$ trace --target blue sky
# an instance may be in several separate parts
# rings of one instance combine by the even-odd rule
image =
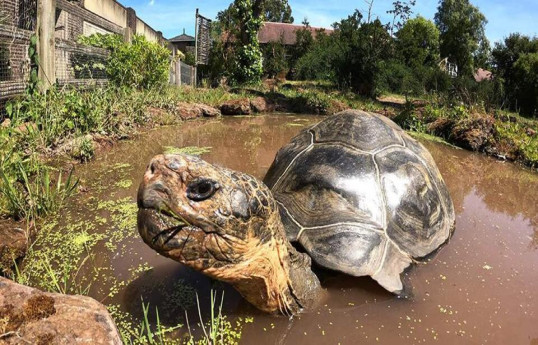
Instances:
[[[170,38],[181,33],[184,27],[187,34],[194,35],[194,24],[195,8],[199,8],[202,15],[213,19],[219,11],[227,7],[232,0],[201,0],[197,1],[165,0],[118,0],[124,5],[135,9],[138,16],[157,30],[162,31],[165,37]],[[479,7],[489,21],[486,27],[486,34],[491,43],[501,40],[511,32],[519,32],[531,36],[538,35],[538,0],[470,0],[474,5]],[[312,26],[330,27],[332,23],[348,16],[357,8],[363,12],[367,13],[367,6],[364,0],[341,0],[337,1],[317,0],[288,0],[292,8],[295,23],[300,23],[306,16]],[[429,19],[433,19],[439,0],[417,0],[414,9],[414,15],[419,14]],[[385,12],[392,7],[393,0],[374,0],[373,14],[384,22],[389,22],[390,16]]]

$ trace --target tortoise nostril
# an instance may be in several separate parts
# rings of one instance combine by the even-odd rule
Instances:
[[[150,170],[151,174],[154,174],[155,172],[155,164],[156,163],[152,162],[150,164]]]

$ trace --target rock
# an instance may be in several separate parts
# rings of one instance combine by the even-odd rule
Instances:
[[[220,111],[218,109],[202,104],[193,103],[179,102],[176,106],[175,111],[179,116],[183,120],[191,119],[204,116],[207,117],[215,117],[220,115]]]
[[[450,119],[444,118],[439,118],[432,122],[427,125],[428,132],[429,132],[441,137],[448,138],[454,126],[454,121]]]
[[[2,333],[1,344],[77,344],[81,345],[100,344],[121,345],[122,341],[115,325],[109,313],[102,304],[89,297],[65,295],[53,293],[46,293],[36,289],[21,285],[0,277],[0,329]]]
[[[17,260],[25,256],[29,245],[29,233],[25,230],[26,225],[22,223],[15,223],[5,220],[7,221],[0,221],[0,274],[10,273],[12,268]]]
[[[193,104],[188,103],[184,102],[180,102],[176,104],[175,111],[179,116],[182,120],[192,119],[195,118],[203,116],[202,111],[201,109]]]
[[[245,98],[241,99],[230,100],[225,102],[220,106],[220,110],[223,115],[249,115],[251,112],[250,101]]]
[[[532,137],[536,135],[536,131],[534,129],[530,128],[526,128],[526,133],[527,135]]]
[[[254,97],[256,98],[250,100],[250,106],[253,111],[257,113],[262,113],[267,111],[267,102],[265,98],[263,97]]]
[[[452,129],[451,136],[455,142],[460,146],[471,150],[478,151],[484,148],[493,134],[495,121],[493,117],[489,115],[474,114],[469,117],[458,122]]]
[[[219,109],[209,106],[202,104],[194,104],[200,108],[204,117],[217,117],[221,115],[221,113]]]

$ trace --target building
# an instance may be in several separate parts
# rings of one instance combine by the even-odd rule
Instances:
[[[168,40],[175,49],[180,51],[184,53],[185,54],[188,52],[194,54],[195,50],[195,38],[192,36],[188,35],[185,33],[185,29],[183,29],[183,33]]]
[[[296,44],[296,31],[305,29],[305,28],[311,32],[314,38],[320,30],[323,30],[326,34],[330,34],[334,31],[332,29],[328,29],[316,27],[306,27],[302,25],[274,22],[264,22],[258,33],[259,44],[266,44],[272,42],[281,42],[287,46],[292,46]]]
[[[476,82],[481,82],[485,80],[487,80],[488,81],[493,79],[493,77],[492,72],[481,68],[479,68],[473,75]]]

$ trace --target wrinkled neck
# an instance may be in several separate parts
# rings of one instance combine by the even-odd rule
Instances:
[[[311,258],[305,254],[299,253],[286,239],[280,217],[277,211],[267,224],[272,228],[266,230],[273,235],[263,242],[258,242],[249,252],[245,253],[243,261],[227,269],[225,276],[216,271],[212,273],[220,275],[216,278],[226,281],[235,287],[244,298],[259,309],[271,313],[280,313],[286,315],[296,314],[305,309],[310,309],[320,297],[321,290],[318,278],[311,270]]]

